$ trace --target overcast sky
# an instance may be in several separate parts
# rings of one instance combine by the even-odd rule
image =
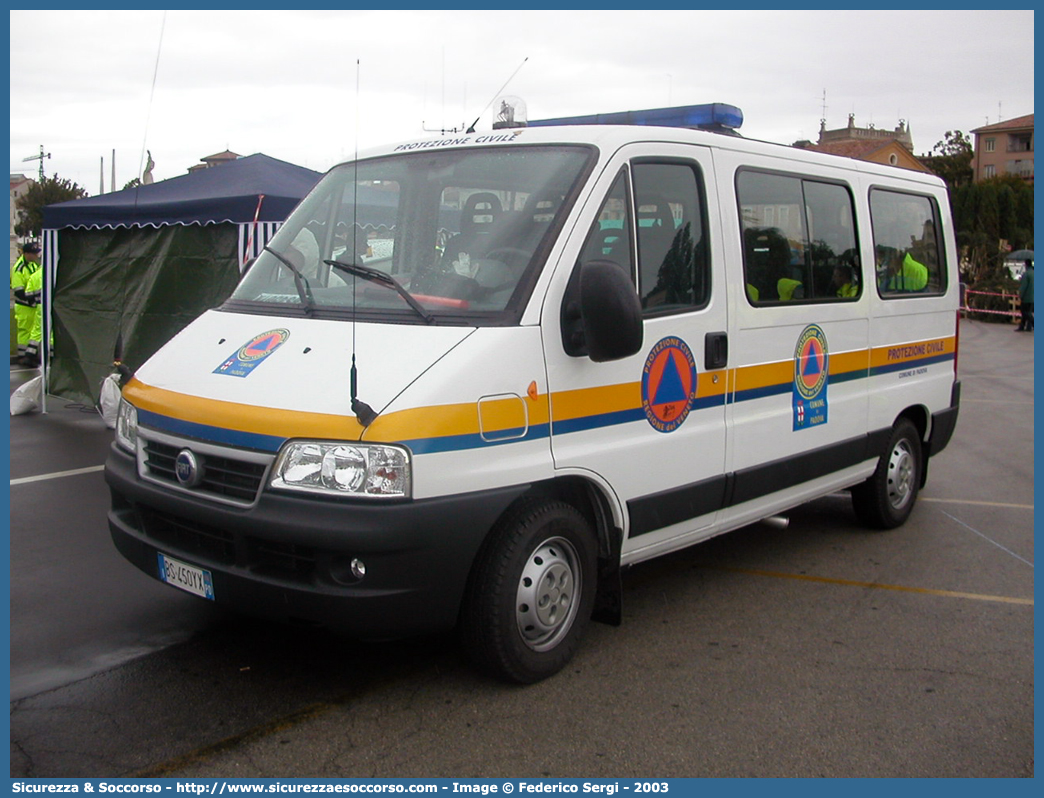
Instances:
[[[916,154],[928,153],[949,129],[964,131],[1033,112],[1034,36],[1032,11],[434,11],[62,11],[10,11],[11,172],[37,176],[40,161],[22,162],[46,148],[45,175],[72,179],[92,195],[99,194],[103,159],[106,191],[111,190],[112,150],[116,151],[116,188],[142,173],[145,149],[152,152],[155,180],[179,176],[202,157],[229,149],[243,156],[258,152],[320,171],[351,157],[355,149],[426,136],[424,130],[466,126],[481,115],[478,131],[492,127],[491,102],[511,77],[503,93],[524,99],[531,119],[718,101],[740,106],[744,113],[743,135],[784,144],[817,137],[824,110],[828,130],[845,126],[850,113],[858,124],[893,130],[901,118],[911,126]]]

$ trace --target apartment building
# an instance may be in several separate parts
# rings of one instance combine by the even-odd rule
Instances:
[[[1032,184],[1034,176],[1034,115],[1030,114],[971,130],[975,137],[973,162],[974,178],[976,182],[993,177],[1008,174],[1015,174]]]

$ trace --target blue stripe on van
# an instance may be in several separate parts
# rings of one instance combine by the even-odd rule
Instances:
[[[429,454],[480,448],[532,441],[549,438],[549,424],[532,425],[524,436],[519,436],[523,428],[497,431],[495,438],[484,437],[478,433],[396,441],[407,447],[415,454]]]
[[[736,403],[773,396],[790,392],[793,386],[793,382],[788,382],[735,392],[731,396],[731,402]]]
[[[184,421],[152,412],[138,409],[139,425],[171,434],[234,447],[277,453],[287,439],[283,437],[244,432]],[[522,429],[497,431],[496,438],[483,438],[479,433],[389,442],[407,446],[415,454],[427,454],[472,449],[549,438],[549,424],[533,425],[524,436],[518,436]]]
[[[138,409],[138,421],[140,425],[171,434],[237,447],[274,453],[278,451],[285,439],[281,437],[233,430],[176,419],[149,411]]]
[[[867,378],[869,375],[869,369],[859,369],[838,374],[828,374],[828,384],[838,384],[854,380]]]
[[[640,421],[646,421],[646,414],[642,407],[564,420],[554,420],[554,434],[566,434],[603,428]],[[717,407],[722,407],[725,403],[725,394],[718,394],[705,397],[699,397],[692,402],[691,411],[695,411]]]
[[[955,353],[947,353],[934,356],[907,360],[882,366],[875,367],[870,369],[870,376],[874,376],[901,371],[907,371],[916,368],[939,363],[950,362],[955,359]]]

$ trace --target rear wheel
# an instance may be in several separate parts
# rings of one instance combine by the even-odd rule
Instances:
[[[556,673],[572,658],[590,621],[595,591],[596,546],[590,524],[575,508],[561,501],[533,501],[518,505],[499,522],[477,560],[469,583],[461,620],[461,631],[466,649],[480,667],[498,677],[521,683],[533,683]]]
[[[858,517],[869,526],[880,529],[891,529],[902,525],[908,518],[916,501],[922,474],[922,450],[920,436],[916,427],[907,419],[901,419],[894,427],[886,452],[881,458],[874,474],[863,483],[852,489],[853,506]]]

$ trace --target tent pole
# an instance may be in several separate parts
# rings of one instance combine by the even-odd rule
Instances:
[[[41,328],[40,353],[41,397],[41,413],[47,414],[48,372],[50,350],[50,333],[51,287],[53,283],[54,275],[53,262],[57,254],[57,230],[44,230],[42,235],[44,254],[43,258],[44,278],[42,284]]]

